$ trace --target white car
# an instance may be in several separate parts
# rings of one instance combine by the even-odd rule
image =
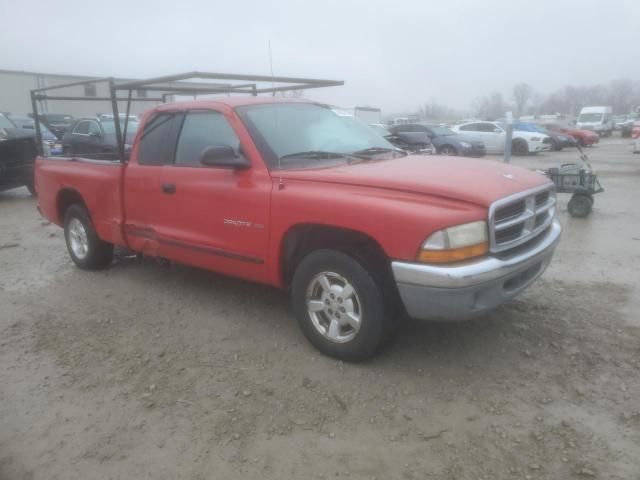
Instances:
[[[456,125],[451,129],[475,140],[480,140],[484,142],[487,153],[495,153],[499,154],[504,152],[506,135],[506,126],[500,122],[478,121],[473,121]],[[550,136],[537,132],[513,131],[512,152],[515,155],[525,155],[544,151],[548,151],[552,149],[552,142]]]

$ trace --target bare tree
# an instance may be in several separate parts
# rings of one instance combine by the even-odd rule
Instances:
[[[638,100],[636,93],[636,86],[632,80],[628,79],[618,79],[612,81],[609,86],[608,103],[612,108],[615,113],[622,114],[629,113]]]
[[[513,96],[515,103],[516,116],[523,115],[526,105],[533,95],[533,88],[529,85],[525,83],[521,83],[513,86]]]
[[[504,116],[504,115],[508,109],[508,105],[504,101],[502,96],[499,92],[495,92],[490,95],[483,97],[475,102],[474,110],[477,116],[480,118],[488,120],[495,120]]]

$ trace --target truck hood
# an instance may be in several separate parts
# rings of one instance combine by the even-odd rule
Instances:
[[[493,161],[447,156],[438,156],[410,155],[399,159],[366,162],[319,169],[284,170],[274,174],[280,178],[285,179],[386,189],[449,198],[487,207],[496,200],[550,182],[545,176],[522,168]]]

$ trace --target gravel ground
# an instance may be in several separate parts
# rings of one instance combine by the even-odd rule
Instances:
[[[289,314],[287,297],[279,291],[183,266],[161,264],[122,256],[106,272],[90,273],[75,268],[67,256],[61,230],[38,217],[33,199],[22,188],[0,195],[0,479],[208,479],[215,478],[492,479],[640,479],[640,193],[640,156],[632,155],[627,140],[609,139],[588,151],[607,191],[597,197],[593,214],[587,219],[571,219],[566,212],[567,195],[560,195],[560,216],[565,234],[552,265],[543,278],[517,300],[482,319],[456,324],[410,322],[393,344],[372,361],[352,366],[319,355],[305,340]],[[515,159],[514,163],[534,168],[572,161],[576,153],[565,151]]]

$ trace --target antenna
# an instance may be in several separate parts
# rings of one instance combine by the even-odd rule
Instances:
[[[270,71],[272,79],[272,96],[276,97],[275,96],[276,92],[275,91],[275,81],[273,67],[273,63],[272,54],[271,43],[269,39],[268,43],[269,55]]]

